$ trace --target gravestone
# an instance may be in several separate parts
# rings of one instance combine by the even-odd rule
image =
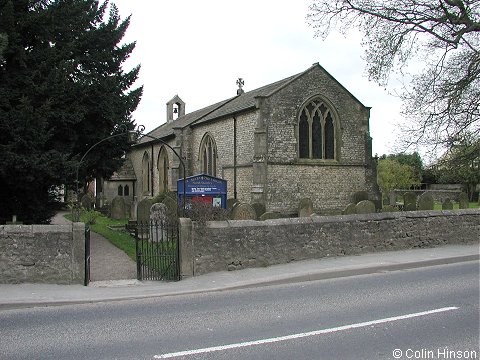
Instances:
[[[420,210],[433,210],[434,206],[434,201],[433,197],[430,192],[424,192],[418,197],[417,202],[417,209]]]
[[[465,192],[461,192],[459,195],[458,199],[459,203],[459,209],[465,209],[469,208],[469,201],[468,196]]]
[[[149,219],[151,223],[158,224],[166,222],[168,209],[166,205],[162,203],[156,203],[151,206]]]
[[[126,215],[126,210],[125,201],[123,197],[117,196],[112,200],[110,211],[110,217],[117,220],[121,219],[125,219]]]
[[[230,211],[232,211],[236,204],[240,202],[236,199],[234,198],[230,198],[228,199],[227,200],[227,209]]]
[[[148,223],[150,218],[150,209],[152,205],[152,200],[147,198],[145,198],[139,202],[137,206],[137,222],[140,223]]]
[[[382,212],[398,212],[399,210],[396,206],[390,205],[384,205],[382,209]]]
[[[299,204],[298,213],[298,217],[308,217],[312,215],[314,213],[313,204],[312,200],[309,198],[304,198],[300,200]]]
[[[89,211],[92,209],[92,204],[93,202],[91,196],[87,194],[86,194],[82,196],[81,200],[81,204],[84,210]]]
[[[356,204],[355,208],[357,214],[364,214],[375,213],[376,209],[375,208],[375,204],[371,201],[367,200],[363,200]]]
[[[343,216],[344,215],[356,214],[356,204],[352,203],[349,203],[342,212]]]
[[[256,218],[256,214],[255,210],[250,204],[244,203],[238,203],[234,208],[232,212],[232,219],[235,220],[255,220]]]
[[[166,214],[169,221],[175,221],[178,217],[178,206],[177,202],[174,198],[170,196],[166,196],[162,202],[165,206],[166,206],[167,210]]]
[[[259,219],[261,215],[265,213],[266,212],[266,208],[264,204],[260,203],[252,203],[251,205],[254,209],[256,213],[256,219]]]
[[[353,193],[352,197],[351,202],[355,204],[359,203],[359,202],[364,200],[368,200],[368,192],[364,191],[358,191],[354,193]]]
[[[448,198],[446,198],[442,203],[442,210],[453,210],[453,202]]]
[[[282,218],[282,217],[281,213],[273,211],[268,211],[261,215],[259,219],[261,221],[273,219],[277,219]]]
[[[404,211],[415,211],[416,209],[416,205],[417,197],[415,193],[413,192],[405,192],[403,196],[404,202]]]

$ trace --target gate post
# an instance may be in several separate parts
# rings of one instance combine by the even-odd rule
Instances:
[[[193,242],[192,231],[193,227],[192,220],[188,218],[179,218],[179,251],[180,273],[180,278],[193,277],[194,275],[194,265],[193,246]]]

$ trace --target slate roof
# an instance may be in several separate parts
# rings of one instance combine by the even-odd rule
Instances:
[[[110,181],[129,181],[136,180],[136,176],[134,170],[133,165],[130,159],[128,158],[127,158],[122,165],[119,170],[113,173],[109,180]]]
[[[314,66],[303,72],[273,83],[219,102],[196,111],[184,115],[171,122],[163,124],[147,134],[155,138],[166,138],[174,134],[174,128],[183,128],[191,125],[203,123],[244,111],[255,108],[255,97],[260,96],[269,96],[282,88],[312,68]],[[154,140],[146,136],[139,139],[136,146],[147,143]]]

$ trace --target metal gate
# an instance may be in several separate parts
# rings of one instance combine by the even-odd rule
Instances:
[[[180,280],[179,247],[179,227],[177,222],[160,221],[162,222],[138,223],[135,234],[136,242],[137,276],[137,280],[159,280],[176,281]]]
[[[85,230],[85,266],[84,285],[87,287],[90,281],[90,233],[91,231],[88,225],[86,225]]]

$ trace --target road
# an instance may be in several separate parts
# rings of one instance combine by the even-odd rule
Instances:
[[[0,359],[228,359],[480,359],[479,340],[479,263],[474,261],[440,266],[302,283],[192,295],[139,300],[0,311]]]

